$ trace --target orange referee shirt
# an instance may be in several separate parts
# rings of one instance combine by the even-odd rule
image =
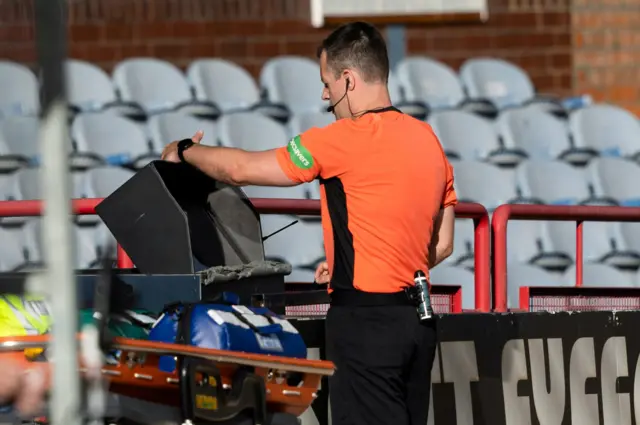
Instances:
[[[326,255],[332,277],[329,289],[357,290],[382,293],[397,292],[413,282],[414,271],[421,269],[428,275],[427,262],[434,221],[441,208],[457,204],[457,198],[453,185],[453,171],[436,136],[428,124],[402,113],[393,107],[381,112],[370,112],[356,119],[342,119],[323,128],[313,128],[291,139],[288,145],[277,150],[277,158],[282,169],[291,180],[301,183],[319,179],[321,191],[321,213]]]

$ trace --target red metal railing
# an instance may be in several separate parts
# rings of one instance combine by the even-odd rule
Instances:
[[[474,219],[475,233],[474,249],[475,255],[474,261],[475,269],[475,298],[476,310],[483,312],[490,312],[490,234],[489,217],[486,209],[482,205],[474,203],[462,203],[456,206],[456,218]],[[266,214],[282,214],[309,215],[316,216],[320,214],[320,200],[277,199],[255,198],[250,200],[259,213]],[[23,216],[38,216],[42,214],[44,204],[39,200],[27,200],[25,201],[6,201],[0,202],[0,217]],[[90,215],[95,214],[95,208],[103,200],[99,198],[72,200],[72,210],[75,215]],[[124,250],[118,245],[118,258],[117,262],[119,268],[134,268],[133,263]]]
[[[576,221],[576,231],[576,286],[582,286],[583,276],[583,221],[615,222],[640,222],[640,208],[634,207],[586,206],[528,205],[514,204],[500,205],[493,211],[492,224],[494,241],[492,246],[493,254],[493,266],[494,282],[493,301],[494,311],[501,312],[507,311],[507,224],[510,219],[521,220]]]

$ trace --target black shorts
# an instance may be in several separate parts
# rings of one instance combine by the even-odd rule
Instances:
[[[329,380],[329,391],[332,425],[425,425],[427,421],[431,383],[431,371],[436,351],[436,330],[433,321],[421,324],[418,319],[415,306],[331,306],[327,314],[326,326],[327,358],[336,364],[336,372]]]

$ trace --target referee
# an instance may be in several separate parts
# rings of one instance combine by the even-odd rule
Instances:
[[[341,26],[324,40],[318,50],[324,101],[328,101],[337,121],[323,128],[313,128],[293,138],[281,148],[256,153],[233,148],[203,146],[199,143],[204,133],[198,131],[193,138],[167,144],[162,156],[164,160],[190,163],[215,179],[237,186],[250,185],[291,186],[319,179],[321,191],[321,212],[327,261],[318,266],[315,281],[329,284],[331,306],[327,314],[327,356],[338,368],[329,382],[332,420],[333,425],[425,425],[428,415],[431,370],[436,350],[436,332],[433,324],[420,323],[415,306],[410,304],[404,292],[405,287],[412,285],[415,271],[421,269],[426,273],[451,254],[453,243],[454,207],[457,203],[452,168],[430,126],[401,112],[392,106],[387,86],[389,63],[384,39],[373,26],[361,21]]]

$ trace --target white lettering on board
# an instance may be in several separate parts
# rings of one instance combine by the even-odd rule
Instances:
[[[574,344],[571,352],[570,363],[570,389],[571,411],[571,421],[572,425],[598,425],[599,422],[598,395],[585,393],[585,383],[587,379],[596,377],[596,368],[594,346],[594,340],[590,337],[584,337],[577,340]]]
[[[601,368],[601,387],[604,425],[631,425],[631,406],[630,395],[618,393],[617,388],[617,382],[619,377],[628,377],[628,364],[625,337],[620,336],[616,336],[608,339],[605,343],[602,351]]]
[[[429,401],[429,409],[428,414],[427,425],[435,425],[433,396],[434,384],[440,384],[442,381],[441,376],[439,356],[439,345],[438,345],[435,353],[434,360],[431,373],[431,387]]]
[[[519,381],[528,379],[525,352],[525,345],[522,339],[508,340],[502,351],[502,381],[504,400],[504,404],[506,425],[531,425],[531,415],[529,397],[525,396],[518,396],[517,386]]]
[[[558,338],[553,338],[546,340],[548,349],[548,354],[549,364],[545,365],[544,346],[544,339],[532,339],[528,341],[531,373],[531,380],[533,399],[536,413],[540,424],[551,425],[561,425],[565,411],[565,376],[562,340]],[[547,385],[547,367],[549,371],[548,375],[550,379],[549,385]]]
[[[474,341],[464,341],[460,342],[441,342],[443,370],[443,383],[454,383],[454,392],[456,411],[456,421],[458,425],[466,425],[473,424],[473,414],[470,383],[479,381],[478,367]]]

